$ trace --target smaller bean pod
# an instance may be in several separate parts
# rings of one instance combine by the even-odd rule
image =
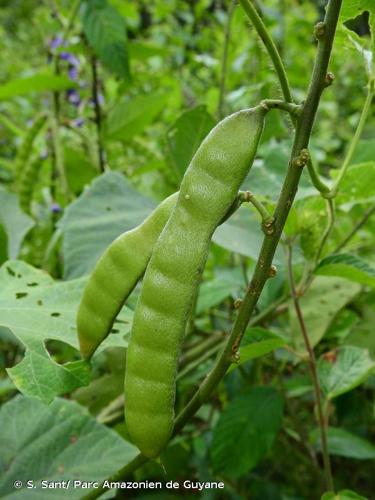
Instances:
[[[174,193],[166,199],[146,218],[144,222],[134,229],[124,233],[114,240],[99,259],[86,285],[78,310],[76,321],[81,354],[85,359],[89,359],[103,340],[109,335],[115,319],[125,302],[144,272],[153,250],[154,245],[166,223],[176,202],[178,193]]]

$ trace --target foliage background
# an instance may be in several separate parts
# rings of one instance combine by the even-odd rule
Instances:
[[[93,359],[91,372],[80,359],[75,332],[75,313],[86,278],[103,250],[118,234],[139,224],[160,200],[177,190],[188,163],[203,138],[221,117],[267,98],[282,98],[278,82],[265,49],[239,6],[213,0],[132,2],[95,0],[87,2],[0,1],[0,252],[1,426],[0,496],[14,495],[13,480],[80,478],[100,481],[116,472],[137,454],[128,440],[121,410],[125,351],[138,289],[121,312],[113,332]],[[145,465],[134,473],[135,480],[225,481],[225,492],[205,491],[201,498],[316,499],[325,491],[313,393],[306,351],[290,296],[287,262],[288,249],[293,251],[293,271],[298,281],[313,269],[313,282],[300,300],[308,331],[315,349],[328,429],[329,447],[336,490],[355,490],[338,498],[371,498],[375,490],[373,468],[375,455],[373,418],[374,366],[374,233],[375,167],[374,114],[372,109],[336,200],[336,222],[319,256],[327,215],[325,203],[305,172],[276,257],[277,277],[268,281],[242,345],[240,363],[229,371],[216,392],[157,461]],[[181,410],[211,367],[235,316],[235,300],[243,295],[262,241],[259,216],[251,206],[244,206],[215,233],[196,308],[183,346],[176,406]],[[312,157],[328,185],[333,181],[346,154],[364,104],[372,61],[370,29],[375,14],[369,2],[346,0],[330,65],[336,81],[324,91],[310,145]],[[304,100],[316,50],[313,27],[324,13],[323,1],[267,0],[258,6],[282,56],[297,103]],[[269,115],[255,165],[245,183],[272,212],[285,173],[292,134],[290,119],[273,111]],[[42,158],[27,184],[32,192],[32,204],[22,205],[23,187],[14,166],[26,133],[37,116],[46,110],[49,120],[35,140],[29,160]],[[142,491],[136,497],[159,498],[153,491]],[[191,491],[179,491],[177,495],[193,496]],[[84,490],[68,491],[79,498]],[[38,490],[38,495],[52,496],[51,492]],[[33,492],[20,489],[19,497]]]

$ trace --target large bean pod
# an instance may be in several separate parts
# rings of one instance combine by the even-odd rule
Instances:
[[[238,112],[221,121],[204,140],[192,160],[183,178],[177,203],[166,225],[157,242],[146,271],[140,295],[135,312],[130,342],[127,353],[125,384],[125,414],[128,431],[133,441],[146,456],[157,457],[170,439],[173,427],[176,377],[181,345],[192,303],[207,257],[211,238],[215,229],[235,199],[239,188],[252,164],[264,124],[265,108],[259,107]]]
[[[177,199],[177,192],[162,202],[145,220],[141,225],[119,236],[106,250],[98,261],[86,285],[78,310],[76,321],[81,354],[85,359],[90,358],[102,341],[107,337],[111,330],[115,319],[126,300],[145,271],[155,243],[168,219]]]

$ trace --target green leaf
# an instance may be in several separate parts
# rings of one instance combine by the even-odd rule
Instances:
[[[239,268],[231,268],[229,269],[222,269],[217,271],[217,274],[213,280],[207,281],[202,284],[199,289],[199,293],[196,310],[196,314],[200,314],[221,303],[225,299],[240,289],[244,286],[244,280],[242,272]]]
[[[13,368],[8,369],[8,373],[19,390],[28,395],[36,397],[48,403],[57,395],[66,393],[89,382],[89,367],[81,361],[59,365],[50,356],[45,347],[46,339],[52,339],[67,343],[78,350],[78,342],[75,323],[76,313],[85,280],[81,279],[68,282],[56,282],[47,274],[21,261],[8,261],[0,269],[0,326],[10,330],[26,349],[26,354],[22,361]],[[133,313],[124,307],[119,316],[120,322],[116,323],[117,334],[109,336],[99,348],[101,350],[111,345],[121,346],[125,347],[124,336],[129,333]]]
[[[8,258],[13,259],[17,257],[23,240],[25,236],[34,225],[34,221],[20,209],[19,202],[17,196],[0,187],[0,204],[1,208],[0,213],[0,225],[2,225],[7,236],[7,254]]]
[[[207,111],[205,106],[198,106],[195,108],[187,111],[182,114],[170,128],[167,133],[167,138],[170,158],[177,174],[180,181],[193,156],[201,143],[206,136],[215,125],[215,120]]]
[[[114,139],[126,141],[141,133],[146,127],[152,123],[154,119],[161,111],[165,106],[168,96],[165,94],[150,94],[148,95],[140,95],[127,99],[123,99],[116,103],[110,111],[106,121],[106,137],[109,139]]]
[[[317,345],[331,324],[338,312],[359,293],[361,289],[360,285],[356,284],[341,278],[318,276],[313,282],[311,286],[305,294],[301,297],[300,302],[301,307],[306,326],[312,346]],[[294,349],[302,355],[306,354],[306,350],[299,323],[296,314],[293,302],[290,300],[289,309],[291,343]]]
[[[349,391],[361,384],[374,372],[375,366],[375,362],[370,358],[368,350],[352,346],[344,346],[339,348],[330,356],[322,355],[318,363],[318,374],[321,387],[327,398],[331,399]]]
[[[230,371],[252,359],[260,357],[271,352],[276,349],[285,345],[286,341],[276,333],[267,330],[259,327],[255,327],[253,328],[248,328],[246,331],[240,347],[240,352],[239,362],[231,365],[230,369],[227,371]]]
[[[342,277],[355,282],[373,287],[375,287],[375,269],[357,256],[343,253],[344,254],[331,255],[323,259],[319,264],[314,274],[329,276],[335,276]]]
[[[285,175],[289,159],[290,144],[286,141],[282,142],[270,141],[269,143],[262,145],[260,153],[263,159],[255,161],[245,182],[245,183],[253,193],[260,195],[274,201],[278,197]],[[311,185],[307,172],[305,170],[302,175],[298,190],[296,197],[297,200],[316,194],[316,190]]]
[[[233,478],[239,477],[245,474],[259,463],[262,458],[268,453],[271,448],[277,433],[281,425],[283,410],[283,399],[276,390],[270,387],[256,387],[232,400],[224,409],[213,432],[213,440],[211,450],[211,459],[214,472],[223,474]]]
[[[256,211],[246,206],[243,206],[232,215],[228,221],[218,227],[215,232],[213,237],[213,241],[220,246],[232,252],[238,253],[244,256],[257,260],[264,236],[261,229],[261,223],[259,215]],[[284,259],[280,248],[276,253],[274,264],[282,264]]]
[[[375,202],[375,161],[363,163],[354,165],[349,168],[340,185],[340,189],[337,196],[336,201],[337,205],[344,209],[348,210],[357,204]]]
[[[66,90],[64,89],[74,88],[78,85],[67,77],[54,75],[50,73],[45,72],[28,77],[12,80],[1,86],[0,87],[0,100],[8,99],[10,98],[35,92],[53,91]]]
[[[88,189],[83,192],[81,196],[68,207],[58,225],[63,235],[64,275],[65,279],[70,279],[82,276],[90,272],[105,249],[117,236],[141,223],[149,214],[155,206],[152,201],[133,190],[123,175],[118,172],[108,172],[95,179]]]
[[[329,454],[339,456],[361,460],[371,459],[375,459],[375,446],[365,439],[340,428],[329,427],[328,430],[328,446]],[[321,451],[320,433],[319,429],[315,429],[310,435],[310,439],[313,445],[317,450]]]
[[[370,500],[366,497],[364,497],[350,490],[342,490],[337,493],[332,492],[328,492],[326,493],[321,497],[321,500]]]
[[[82,3],[81,18],[84,32],[87,38],[89,43],[103,64],[105,66],[116,75],[125,79],[129,79],[130,75],[127,47],[127,39],[125,22],[123,18],[115,8],[104,0],[89,0]]]
[[[0,497],[47,499],[66,498],[79,499],[89,490],[78,484],[74,485],[74,480],[100,482],[134,459],[138,452],[135,447],[121,438],[115,431],[99,423],[89,414],[87,410],[76,403],[68,400],[57,399],[49,407],[34,399],[19,396],[2,406],[0,413],[0,440],[2,444],[2,459],[0,463],[0,475],[2,479],[0,487]],[[69,487],[65,489],[42,488],[41,480],[49,481],[70,481]],[[15,490],[14,483],[17,479],[25,486],[19,490]],[[26,481],[33,481],[33,489],[25,489]]]

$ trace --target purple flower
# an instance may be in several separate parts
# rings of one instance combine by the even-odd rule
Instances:
[[[69,102],[75,106],[79,106],[79,105],[81,101],[80,96],[77,90],[73,89],[68,89],[67,92],[67,98]]]
[[[68,71],[68,75],[71,80],[76,81],[78,77],[78,71],[76,67],[72,66],[73,67],[70,67]]]
[[[82,127],[84,123],[84,119],[82,118],[79,118],[72,120],[72,122],[71,122],[73,126],[78,128]]]
[[[63,40],[61,36],[58,35],[52,39],[49,43],[49,46],[52,50],[57,48],[62,45]]]
[[[58,213],[62,211],[61,207],[58,203],[54,202],[52,202],[50,208],[51,212],[54,213]]]
[[[60,53],[60,58],[65,61],[66,61],[71,65],[75,67],[78,67],[80,64],[78,58],[77,58],[72,54],[69,52],[64,51]]]

